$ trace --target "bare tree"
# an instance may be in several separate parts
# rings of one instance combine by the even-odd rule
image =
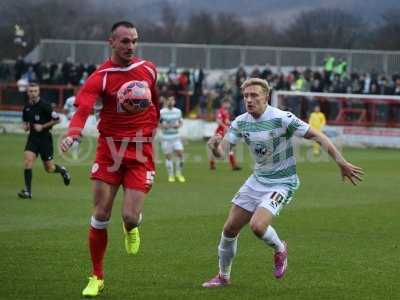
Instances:
[[[400,50],[400,9],[396,9],[398,10],[393,10],[387,11],[383,14],[382,19],[382,25],[377,28],[375,35],[375,43],[376,48],[391,50]]]
[[[182,27],[180,23],[178,21],[178,16],[175,9],[172,8],[169,4],[165,2],[161,10],[161,16],[163,35],[161,38],[161,41],[170,42],[176,42],[180,41],[182,31]]]
[[[216,35],[216,39],[219,44],[234,44],[236,45],[245,44],[246,38],[247,29],[245,23],[240,19],[238,15],[229,14],[225,13],[219,13],[215,18],[215,30],[212,34]]]
[[[255,45],[309,47],[390,49],[395,50],[400,50],[400,9],[394,9],[387,12],[382,16],[382,21],[374,27],[369,27],[359,16],[337,9],[317,9],[298,13],[287,27],[279,29],[264,19],[254,19],[250,22],[245,20],[236,14],[228,13],[216,13],[212,11],[197,11],[191,14],[186,18],[181,20],[177,8],[165,1],[160,10],[160,18],[147,19],[136,12],[135,1],[131,3],[128,9],[124,6],[106,2],[107,6],[98,5],[98,0],[34,0],[30,1],[0,0],[0,9],[2,15],[0,22],[0,39],[2,43],[0,50],[0,58],[16,58],[18,50],[14,42],[14,25],[19,24],[25,31],[25,37],[28,44],[23,54],[28,53],[42,38],[67,39],[103,40],[108,36],[109,29],[114,22],[123,18],[137,22],[141,40],[149,42],[171,42]]]
[[[204,11],[200,11],[202,12],[195,13],[190,16],[188,21],[185,27],[184,38],[184,42],[189,43],[206,43],[208,44],[217,43],[215,32],[215,22],[213,17],[211,13]]]
[[[281,34],[273,24],[265,21],[261,23],[252,24],[247,26],[247,32],[245,37],[246,39],[245,44],[252,45],[278,46],[282,45],[283,43]]]
[[[356,43],[359,32],[368,30],[368,27],[364,24],[360,18],[350,13],[337,9],[317,9],[300,13],[283,33],[284,34],[283,38],[287,46],[306,47],[348,48],[352,48],[356,46]]]

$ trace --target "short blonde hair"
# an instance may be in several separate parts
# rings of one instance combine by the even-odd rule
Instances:
[[[271,88],[270,87],[267,81],[259,78],[250,78],[246,80],[245,80],[241,86],[241,88],[242,92],[243,92],[245,88],[249,86],[256,85],[260,86],[263,90],[265,92],[266,96],[269,96]]]

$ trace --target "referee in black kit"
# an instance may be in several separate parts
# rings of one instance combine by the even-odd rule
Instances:
[[[66,168],[62,166],[55,164],[53,160],[53,142],[52,135],[50,131],[53,126],[61,121],[58,115],[52,108],[50,104],[46,103],[40,99],[40,86],[36,83],[30,83],[27,88],[28,103],[24,106],[22,118],[23,123],[22,125],[25,131],[29,131],[29,133],[24,152],[24,172],[25,188],[18,193],[18,197],[26,199],[32,198],[31,188],[32,176],[32,167],[34,162],[39,154],[43,162],[46,172],[51,173],[59,173],[62,177],[65,185],[69,185],[71,178]]]

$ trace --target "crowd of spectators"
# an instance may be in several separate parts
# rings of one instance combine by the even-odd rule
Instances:
[[[77,86],[83,83],[90,74],[95,70],[97,66],[92,64],[83,64],[73,63],[69,57],[65,62],[41,62],[41,61],[34,63],[27,62],[20,56],[15,62],[14,66],[10,66],[10,64],[0,63],[0,81],[13,81],[17,82],[21,80],[29,82],[38,82],[39,84],[58,85],[66,85]]]
[[[193,117],[212,118],[215,110],[226,97],[231,100],[235,115],[242,113],[244,109],[241,99],[240,86],[248,77],[259,77],[267,80],[274,90],[328,93],[344,93],[382,95],[400,95],[400,75],[396,74],[392,75],[382,74],[375,72],[365,73],[347,72],[347,62],[343,60],[336,60],[332,57],[327,57],[323,66],[312,70],[307,68],[278,69],[268,64],[261,68],[257,66],[251,67],[240,66],[236,69],[226,71],[205,71],[200,67],[193,69],[178,69],[173,65],[166,69],[161,68],[158,77],[158,84],[161,95],[172,92],[176,95],[178,107]],[[11,71],[10,65],[0,64],[0,81],[18,81],[22,80],[39,82],[41,84],[51,84],[75,86],[82,84],[91,73],[96,69],[95,65],[73,63],[69,58],[63,63],[40,62],[34,63],[27,63],[20,57],[15,63]]]
[[[400,96],[400,74],[394,74],[390,76],[386,74],[380,74],[376,72],[364,73],[360,73],[354,72],[348,73],[345,68],[336,68],[328,69],[325,67],[318,70],[305,69],[301,70],[295,68],[285,73],[279,72],[273,72],[271,67],[268,64],[262,71],[257,67],[253,68],[249,73],[243,66],[238,68],[235,75],[235,89],[236,91],[234,99],[237,107],[240,107],[241,99],[239,87],[244,80],[249,77],[257,77],[266,79],[274,90],[323,93],[353,94],[374,95],[393,95]],[[238,114],[243,110],[239,109]]]
[[[332,69],[326,66],[317,70],[305,69],[289,69],[285,72],[279,71],[269,65],[261,69],[257,67],[251,68],[240,66],[235,70],[227,71],[215,71],[205,73],[201,68],[193,70],[183,70],[179,73],[173,65],[166,71],[159,74],[159,87],[161,92],[172,91],[176,93],[178,99],[177,106],[183,110],[186,106],[189,99],[190,108],[197,107],[197,114],[204,115],[218,107],[223,99],[227,98],[231,100],[236,115],[244,112],[240,90],[241,85],[248,77],[256,77],[266,79],[274,90],[307,92],[374,95],[400,95],[400,77],[397,73],[391,76],[374,72],[368,73],[346,72],[346,62],[342,60]]]

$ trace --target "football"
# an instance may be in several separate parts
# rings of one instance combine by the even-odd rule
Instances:
[[[124,112],[131,113],[138,113],[142,112],[146,110],[150,107],[151,103],[151,93],[148,87],[146,82],[140,81],[129,81],[122,85],[118,91],[117,96],[119,106]]]

